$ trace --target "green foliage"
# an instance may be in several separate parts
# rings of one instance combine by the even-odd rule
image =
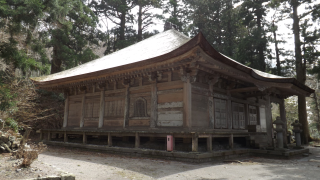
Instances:
[[[16,106],[16,102],[15,99],[17,95],[16,94],[11,92],[9,88],[8,88],[2,83],[1,82],[1,77],[0,80],[0,111],[4,112],[9,110]]]
[[[266,9],[265,3],[269,1],[265,0],[259,0],[255,1],[249,0],[244,0],[240,8],[239,14],[239,18],[241,18],[242,24],[246,29],[247,33],[243,36],[239,38],[237,49],[236,57],[237,61],[238,61],[251,67],[265,72],[267,68],[265,57],[267,53],[267,39],[265,29],[266,21],[265,23]]]
[[[5,121],[5,125],[9,128],[11,128],[14,132],[18,132],[19,128],[19,126],[17,122],[13,119],[11,118],[7,118]]]
[[[165,13],[170,15],[165,21],[172,23],[180,32],[183,32],[185,25],[185,20],[186,10],[183,6],[183,4],[178,1],[180,0],[170,0],[163,4],[163,13]]]
[[[36,90],[39,95],[44,96],[49,96],[53,99],[57,99],[59,101],[64,101],[65,99],[62,93],[57,93],[41,89],[38,89]]]
[[[43,15],[42,10],[43,7],[40,0],[29,1],[17,0],[14,1],[10,0],[0,0],[0,29],[5,34],[4,38],[0,39],[0,57],[8,64],[13,65],[13,68],[17,68],[21,69],[25,73],[31,70],[38,70],[42,72],[42,73],[46,73],[48,68],[47,68],[45,63],[48,63],[48,58],[44,56],[44,52],[42,51],[39,57],[41,58],[36,58],[37,55],[36,50],[34,55],[30,55],[29,51],[31,48],[33,40],[32,33],[36,26],[38,18]]]
[[[285,99],[286,117],[287,121],[287,125],[288,129],[292,129],[291,125],[294,121],[299,119],[298,116],[298,100],[296,96],[295,96]]]

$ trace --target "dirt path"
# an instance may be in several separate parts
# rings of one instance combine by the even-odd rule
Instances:
[[[250,179],[254,180],[259,179],[320,179],[320,148],[311,148],[309,149],[313,153],[308,157],[300,159],[288,160],[281,160],[258,158],[239,159],[243,163],[222,163],[224,162],[215,163],[195,164],[172,161],[161,160],[142,158],[134,158],[115,155],[81,150],[73,150],[62,148],[52,148],[39,156],[39,160],[44,163],[68,172],[72,173],[80,180],[85,180],[126,179],[197,179],[201,180],[210,179]]]
[[[74,174],[77,180],[98,180],[115,179],[119,180],[126,179],[182,179],[193,179],[204,180],[215,179],[224,180],[243,179],[247,180],[268,179],[302,180],[309,179],[316,180],[320,179],[320,148],[309,147],[312,154],[308,157],[290,160],[282,160],[258,158],[248,158],[238,159],[242,163],[227,163],[221,162],[197,164],[179,162],[173,161],[144,158],[137,158],[89,151],[76,149],[70,149],[62,147],[49,147],[47,151],[39,155],[39,159],[32,164],[31,168],[23,169],[17,171],[17,168],[11,166],[17,161],[12,160],[4,154],[0,155],[0,180],[13,179],[38,178],[38,176],[57,175],[67,172]]]

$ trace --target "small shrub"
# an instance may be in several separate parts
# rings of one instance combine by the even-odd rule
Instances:
[[[15,153],[15,157],[18,159],[20,159],[22,158],[23,160],[21,164],[22,167],[28,167],[37,159],[39,154],[43,152],[43,151],[47,149],[47,146],[41,142],[38,145],[34,144],[35,145],[30,145],[30,148],[27,148],[23,146],[20,146],[19,150]]]
[[[14,132],[18,132],[19,128],[18,124],[15,120],[11,118],[7,118],[5,122],[6,126],[12,129],[13,129]]]

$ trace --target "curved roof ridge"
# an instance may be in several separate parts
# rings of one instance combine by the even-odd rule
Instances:
[[[177,49],[192,39],[173,29],[161,33],[159,33],[144,40],[110,54],[97,59],[93,60],[70,69],[53,74],[41,77],[32,78],[33,80],[42,82],[65,78],[91,73],[103,70],[117,67],[138,62],[157,57],[168,53],[173,51]]]

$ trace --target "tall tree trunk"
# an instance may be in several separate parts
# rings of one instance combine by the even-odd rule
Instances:
[[[53,57],[51,61],[51,74],[53,74],[61,71],[61,67],[62,61],[60,57],[60,47],[57,45],[56,44],[53,48]]]
[[[318,86],[316,90],[315,90],[313,98],[314,98],[315,108],[317,120],[316,119],[316,124],[317,124],[316,128],[318,132],[319,135],[320,123],[320,113],[318,103],[317,94]],[[318,82],[317,83],[318,85]]]
[[[259,40],[257,48],[258,53],[259,61],[257,66],[261,68],[258,68],[264,72],[266,71],[266,65],[264,55],[264,42],[261,41],[263,33],[262,35],[262,31],[261,25],[262,17],[262,4],[258,4],[261,6],[256,10],[257,21]]]
[[[138,18],[138,33],[137,40],[140,41],[142,40],[142,5],[139,5]]]
[[[216,41],[217,41],[218,50],[221,51],[221,46],[222,42],[221,38],[222,40],[221,33],[222,35],[221,30],[222,32],[221,25],[220,17],[221,7],[221,1],[217,1],[217,6],[216,15],[217,23],[216,21],[217,25],[217,37]]]
[[[302,61],[301,45],[300,36],[300,28],[299,23],[298,10],[299,2],[296,0],[292,0],[293,18],[293,28],[295,47],[296,71],[297,79],[300,83],[305,84],[306,78],[306,69],[305,65]],[[299,95],[298,98],[298,107],[299,121],[302,125],[303,132],[301,133],[302,137],[301,138],[304,144],[308,144],[310,135],[309,131],[309,127],[307,118],[306,107],[306,99],[304,95]]]
[[[232,25],[232,10],[233,6],[232,4],[232,0],[228,0],[226,5],[228,18],[227,23],[227,37],[225,37],[227,42],[227,46],[226,55],[230,57],[234,56],[233,55],[233,45],[232,38],[233,40],[233,35],[232,30],[233,32]]]
[[[125,19],[126,15],[126,13],[124,10],[121,14],[120,29],[120,35],[119,40],[122,41],[120,40],[125,40],[125,29],[126,17]]]
[[[276,32],[275,26],[273,21],[273,23],[272,26],[274,39],[275,43],[276,58],[277,74],[277,75],[281,75],[282,74],[281,71],[281,66],[280,62],[279,51]]]

